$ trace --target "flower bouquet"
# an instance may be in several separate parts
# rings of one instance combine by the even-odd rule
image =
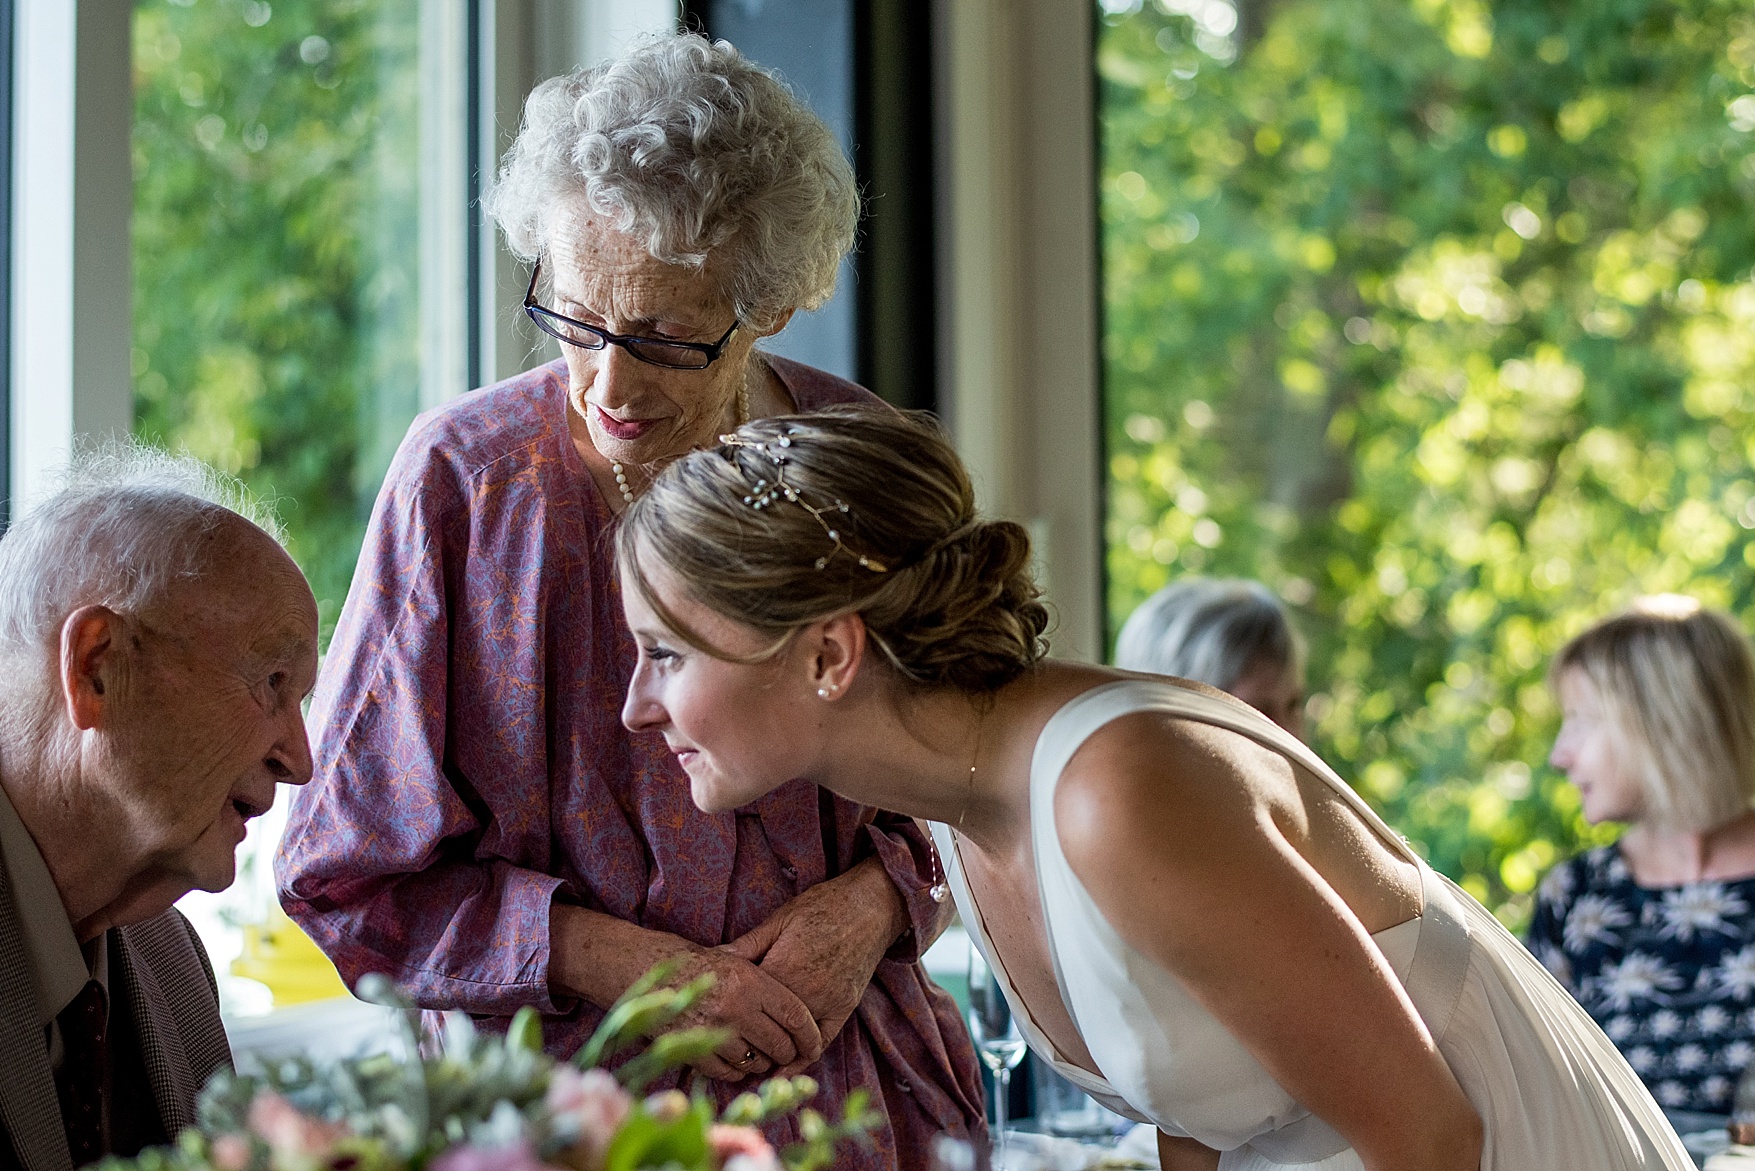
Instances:
[[[198,1123],[169,1147],[150,1149],[131,1159],[110,1158],[98,1165],[103,1171],[817,1171],[830,1165],[836,1144],[849,1137],[861,1141],[878,1120],[862,1092],[850,1096],[842,1118],[833,1122],[801,1106],[818,1088],[810,1078],[775,1079],[737,1097],[719,1113],[705,1097],[674,1090],[643,1096],[654,1078],[704,1056],[724,1040],[721,1030],[665,1030],[711,986],[710,974],[679,988],[659,987],[671,972],[663,964],[627,990],[572,1062],[559,1063],[542,1052],[539,1019],[533,1008],[520,1009],[504,1038],[478,1033],[463,1014],[447,1017],[442,1055],[418,1057],[419,1015],[380,977],[361,981],[360,998],[401,1008],[406,1058],[385,1054],[321,1064],[302,1058],[277,1061],[258,1074],[217,1073],[202,1095]],[[798,1111],[802,1141],[776,1153],[757,1127],[764,1120]],[[601,1064],[643,1042],[648,1046],[609,1072]]]

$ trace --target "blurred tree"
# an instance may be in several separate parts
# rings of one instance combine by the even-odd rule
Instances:
[[[243,478],[256,493],[277,502],[295,557],[313,582],[327,637],[351,578],[364,524],[388,459],[418,405],[418,0],[139,0],[134,15],[134,360],[136,433],[181,448]]]
[[[1574,792],[1544,762],[1558,719],[1543,681],[1547,660],[1569,635],[1640,594],[1674,589],[1755,618],[1755,273],[1749,210],[1755,173],[1755,13],[1741,0],[1614,0],[1575,6],[1528,0],[1251,0],[1246,23],[1226,0],[1103,0],[1099,36],[1111,624],[1178,572],[1259,575],[1301,608],[1309,635],[1316,747],[1436,863],[1517,926],[1541,870],[1578,847],[1613,836],[1583,824]]]

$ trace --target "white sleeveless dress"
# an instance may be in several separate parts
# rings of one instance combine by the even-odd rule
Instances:
[[[1255,740],[1328,783],[1381,837],[1421,869],[1424,897],[1422,915],[1371,937],[1403,985],[1486,1129],[1482,1171],[1620,1171],[1633,1168],[1691,1171],[1694,1165],[1646,1088],[1597,1026],[1537,961],[1477,902],[1426,866],[1318,756],[1264,717],[1184,687],[1150,680],[1124,680],[1095,687],[1064,705],[1043,728],[1032,759],[1032,833],[1047,941],[1062,999],[1103,1076],[1095,1076],[1061,1058],[1029,1016],[988,940],[979,908],[971,896],[949,828],[932,826],[965,925],[995,972],[1032,1049],[1062,1075],[1117,1112],[1221,1150],[1220,1171],[1363,1171],[1358,1155],[1338,1133],[1291,1098],[1227,1030],[1155,962],[1130,947],[1111,927],[1065,859],[1054,823],[1054,792],[1067,762],[1089,736],[1117,717],[1141,711],[1160,712],[1232,730]]]

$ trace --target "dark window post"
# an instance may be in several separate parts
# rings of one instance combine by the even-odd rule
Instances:
[[[909,409],[936,409],[938,361],[934,223],[935,199],[930,31],[933,26],[930,0],[859,0],[856,49],[858,113],[854,158],[867,203],[859,243],[859,365],[861,381],[895,405]]]
[[[930,0],[683,0],[684,27],[730,41],[753,60],[776,71],[808,101],[850,151],[865,202],[854,255],[833,301],[813,315],[799,317],[772,345],[772,349],[860,381],[896,406],[929,409],[937,407],[937,360],[933,222],[934,200],[931,91]]]

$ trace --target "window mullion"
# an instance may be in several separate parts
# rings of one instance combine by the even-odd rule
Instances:
[[[16,0],[14,54],[14,217],[12,225],[11,488],[13,499],[23,498],[62,460],[76,439],[127,432],[132,418],[131,333],[132,265],[130,241],[132,92],[114,79],[131,77],[131,2],[125,0]]]

